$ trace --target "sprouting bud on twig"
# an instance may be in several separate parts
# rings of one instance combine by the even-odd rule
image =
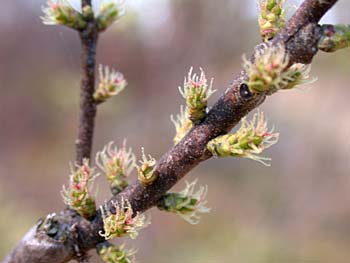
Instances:
[[[109,27],[109,26],[115,22],[124,14],[125,10],[125,0],[92,0],[91,3],[92,7],[86,6],[82,10],[82,0],[66,0],[76,11],[83,14],[86,19],[90,19],[94,16],[97,22],[97,27],[99,31],[103,31]]]
[[[271,165],[266,162],[272,159],[260,156],[259,156],[264,150],[277,143],[279,137],[279,133],[273,133],[274,130],[268,131],[267,127],[267,123],[262,112],[254,114],[253,120],[249,122],[244,117],[241,122],[241,126],[237,132],[217,137],[209,142],[207,146],[208,150],[215,156],[224,157],[232,156],[233,157],[238,157],[249,158],[259,162],[267,166]]]
[[[340,49],[350,47],[350,25],[345,25],[339,24],[337,25],[322,25],[322,36],[318,44],[319,49],[325,52],[334,52]]]
[[[101,64],[99,67],[99,84],[94,94],[94,99],[98,102],[103,102],[109,98],[118,94],[126,87],[127,83],[122,73],[116,71],[112,69],[110,70],[108,66],[103,67]]]
[[[208,84],[204,71],[200,68],[201,73],[199,76],[195,74],[192,75],[193,68],[191,68],[188,74],[187,79],[185,77],[183,88],[179,86],[179,90],[181,94],[186,101],[187,110],[190,120],[195,123],[199,122],[205,117],[207,108],[207,103],[209,98],[216,90],[212,90],[213,78]]]
[[[125,10],[125,5],[124,0],[102,0],[98,8],[99,9],[96,13],[97,26],[98,26],[99,31],[103,31],[105,30],[111,25],[115,22],[124,14]]]
[[[128,184],[127,178],[135,167],[135,156],[132,152],[131,148],[127,150],[126,145],[126,141],[124,141],[122,148],[113,147],[113,141],[104,147],[102,151],[97,153],[96,158],[96,165],[104,172],[106,176],[113,194],[116,194],[122,191]]]
[[[184,108],[181,104],[180,111],[180,113],[176,115],[176,117],[175,118],[172,114],[170,117],[172,122],[174,123],[176,131],[176,134],[173,140],[174,142],[174,144],[176,144],[181,141],[181,140],[188,132],[192,127],[193,126],[191,121],[189,118],[187,111],[187,108],[185,111]]]
[[[258,93],[265,92],[268,96],[282,89],[290,89],[302,84],[313,82],[316,79],[309,79],[310,66],[302,64],[295,64],[288,68],[289,58],[284,46],[280,44],[276,46],[265,44],[255,52],[254,62],[252,62],[243,57],[244,61],[243,65],[248,75],[248,79],[246,83],[252,93]]]
[[[44,14],[41,18],[44,24],[49,25],[64,25],[72,28],[78,30],[84,29],[86,26],[86,22],[83,15],[75,10],[67,0],[50,0],[47,2],[47,6],[41,8]]]
[[[103,243],[102,245],[98,244],[97,246],[97,250],[99,255],[104,262],[109,263],[130,263],[134,262],[134,255],[135,255],[137,251],[133,249],[132,250],[128,250],[124,248],[125,246],[124,244],[120,246],[117,246],[112,244],[108,244],[108,245]]]
[[[283,7],[285,0],[260,0],[260,8],[259,19],[260,33],[264,42],[271,40],[271,39],[276,36],[285,25],[285,11]]]
[[[196,180],[191,183],[186,182],[186,188],[182,192],[176,193],[168,193],[163,196],[158,204],[158,209],[166,211],[175,213],[179,215],[184,219],[191,224],[198,224],[200,219],[199,213],[206,213],[210,212],[210,208],[206,208],[207,201],[205,200],[207,193],[207,186],[200,186],[199,190],[195,191],[197,180]]]
[[[133,214],[133,210],[129,201],[122,198],[121,202],[119,204],[118,202],[112,203],[115,209],[115,214],[112,214],[108,209],[107,205],[103,206],[105,207],[100,206],[103,222],[104,231],[99,231],[99,234],[107,240],[116,237],[121,237],[128,236],[134,240],[137,236],[139,230],[147,226],[150,222],[146,222],[146,218],[144,214],[140,215],[138,212],[134,217]]]
[[[138,178],[142,185],[145,186],[151,185],[157,177],[156,173],[155,172],[154,173],[155,169],[156,160],[150,155],[147,157],[144,151],[144,148],[142,148],[142,159],[140,162],[141,165],[137,166],[138,176]]]
[[[94,174],[94,169],[90,168],[88,160],[84,159],[82,165],[75,165],[75,167],[71,166],[70,184],[68,188],[63,187],[63,189],[61,193],[65,204],[71,208],[75,210],[82,216],[86,218],[90,218],[95,215],[96,211],[95,197],[91,195],[90,191],[93,185],[93,182],[98,175],[99,174]]]

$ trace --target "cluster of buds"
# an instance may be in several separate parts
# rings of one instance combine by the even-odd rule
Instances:
[[[101,245],[97,245],[97,250],[99,255],[104,262],[109,263],[130,263],[134,262],[134,255],[136,254],[136,250],[128,250],[124,248],[124,245],[118,246],[114,246],[116,245],[102,243]]]
[[[208,150],[215,156],[224,157],[232,156],[233,157],[240,157],[249,158],[259,162],[267,166],[270,166],[270,164],[266,162],[272,159],[264,157],[258,155],[263,151],[273,145],[278,141],[279,135],[278,133],[273,133],[274,130],[268,131],[267,127],[267,123],[262,112],[257,112],[259,113],[254,114],[253,120],[249,122],[243,117],[241,126],[237,132],[220,136],[210,141],[207,146]]]
[[[158,209],[166,211],[175,213],[179,215],[184,219],[191,224],[198,224],[200,219],[199,213],[206,213],[210,212],[210,208],[206,208],[207,201],[205,200],[207,193],[207,186],[200,186],[199,190],[195,191],[197,180],[193,181],[195,182],[189,183],[186,180],[186,188],[182,191],[178,193],[168,193],[163,196],[158,204]]]
[[[243,65],[248,75],[248,80],[246,83],[252,93],[258,93],[265,92],[268,96],[280,90],[293,88],[299,85],[312,82],[315,79],[309,79],[310,66],[298,63],[288,67],[289,63],[289,57],[282,43],[276,46],[265,44],[255,52],[254,62],[249,61],[244,56],[244,63]]]
[[[322,36],[318,44],[319,49],[325,52],[334,52],[340,49],[350,47],[350,25],[345,25],[339,24],[337,25],[322,25]]]
[[[99,102],[103,102],[109,98],[118,94],[126,87],[127,83],[122,73],[118,72],[114,70],[110,70],[108,66],[103,67],[101,64],[99,67],[99,84],[94,94],[94,98],[96,102],[101,103]]]
[[[147,157],[144,151],[144,148],[142,148],[142,160],[140,160],[140,164],[142,165],[137,166],[138,175],[138,179],[144,187],[152,184],[157,177],[157,174],[153,171],[155,171],[155,168],[156,160],[150,155]]]
[[[174,142],[174,144],[176,144],[181,141],[181,140],[188,132],[192,127],[193,126],[192,122],[189,118],[188,113],[186,108],[184,111],[184,108],[181,104],[180,110],[180,114],[177,114],[176,119],[172,114],[171,117],[170,116],[172,122],[174,123],[176,131],[176,134],[173,140]]]
[[[81,12],[76,11],[68,0],[48,0],[47,5],[42,8],[44,15],[42,18],[44,24],[51,25],[63,25],[79,30],[86,28],[86,22],[84,16]]]
[[[283,7],[285,0],[260,0],[260,8],[259,19],[260,33],[262,37],[265,42],[270,40],[277,35],[280,31],[285,25],[285,11]]]
[[[125,5],[123,0],[100,0],[99,10],[94,13],[98,14],[96,16],[97,24],[99,31],[103,31],[105,30],[111,25],[115,22],[124,14],[125,10]]]
[[[209,97],[216,91],[212,90],[213,78],[208,84],[204,71],[200,67],[201,75],[192,74],[193,67],[191,68],[188,74],[187,80],[185,77],[183,88],[179,86],[179,90],[181,94],[186,101],[187,110],[189,118],[192,122],[197,123],[201,121],[205,117],[207,108],[207,104]]]
[[[123,190],[128,184],[127,178],[135,167],[135,156],[132,152],[131,147],[128,151],[126,147],[126,142],[124,141],[122,148],[113,147],[113,141],[104,147],[102,151],[97,153],[96,158],[96,164],[105,174],[110,186],[111,190],[113,194],[117,194]]]
[[[120,203],[116,202],[112,203],[115,209],[115,214],[111,213],[108,208],[106,203],[104,207],[100,207],[101,212],[103,221],[104,232],[100,231],[99,234],[107,240],[116,237],[121,237],[128,236],[133,239],[137,237],[138,231],[146,226],[147,224],[145,215],[141,215],[137,213],[134,217],[133,215],[134,213],[129,201],[122,198]]]
[[[44,24],[53,25],[59,25],[57,24],[65,25],[74,29],[79,30],[86,28],[87,22],[95,17],[98,30],[102,31],[106,30],[109,26],[115,22],[123,15],[125,8],[124,0],[92,0],[91,6],[87,4],[83,9],[82,4],[82,0],[49,0],[46,7],[41,8],[46,16],[42,17]]]
[[[90,218],[95,215],[96,209],[95,198],[90,193],[94,179],[99,175],[94,173],[94,169],[90,168],[88,160],[84,159],[82,165],[75,165],[75,167],[71,166],[70,183],[68,189],[63,185],[62,196],[65,204],[76,211],[82,216],[86,218]]]

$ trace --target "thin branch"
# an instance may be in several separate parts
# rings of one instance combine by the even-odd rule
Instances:
[[[108,202],[110,204],[112,200],[120,200],[122,197],[129,200],[135,213],[144,211],[157,204],[158,200],[187,173],[201,162],[211,157],[210,153],[206,148],[207,143],[212,139],[227,132],[239,122],[241,118],[265,100],[265,95],[261,94],[247,99],[241,96],[240,91],[241,84],[247,77],[243,70],[212,108],[203,122],[195,126],[182,141],[167,152],[157,163],[156,170],[158,177],[151,186],[144,187],[137,181],[132,184]],[[14,262],[18,263],[27,262],[47,262],[60,263],[76,257],[76,250],[85,252],[94,247],[104,239],[97,233],[103,227],[100,212],[91,223],[69,210],[64,210],[54,217],[55,224],[49,223],[47,218],[32,229],[7,258],[4,263]],[[309,63],[317,52],[317,44],[321,36],[318,24],[319,19],[338,1],[334,0],[305,0],[288,23],[286,27],[276,38],[273,42],[274,46],[281,40],[286,46],[292,63],[296,62]],[[48,231],[44,229],[53,226],[58,230],[49,237]],[[65,242],[58,242],[64,233],[66,237]]]
[[[93,1],[89,0],[82,0],[82,7],[87,6],[87,5],[91,6],[91,2]]]
[[[82,48],[81,55],[81,74],[80,109],[80,118],[79,123],[78,138],[76,142],[76,162],[81,165],[84,158],[90,159],[91,155],[92,146],[96,113],[96,104],[93,97],[95,90],[95,65],[96,49],[98,37],[98,32],[94,21],[90,21],[85,29],[80,34]]]

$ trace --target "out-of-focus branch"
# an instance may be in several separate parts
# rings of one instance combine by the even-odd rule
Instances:
[[[337,25],[325,24],[326,25],[322,25],[322,36],[318,46],[320,50],[324,51],[325,52],[334,52],[338,50],[350,47],[350,25],[338,24]]]
[[[84,159],[90,159],[91,154],[96,113],[96,104],[93,95],[95,91],[95,65],[96,49],[98,37],[98,32],[96,24],[94,20],[90,20],[87,24],[86,28],[80,32],[80,36],[82,48],[81,55],[81,80],[80,103],[80,115],[78,133],[78,138],[76,142],[76,162],[81,165]],[[91,5],[91,1],[86,1],[82,3],[83,7],[87,5]]]
[[[83,7],[87,5],[91,6],[91,0],[82,0],[82,7]]]
[[[246,73],[242,71],[212,108],[203,122],[194,126],[187,136],[165,154],[157,163],[155,171],[157,178],[151,185],[144,187],[137,181],[132,184],[108,202],[109,208],[113,213],[114,211],[111,201],[126,199],[130,202],[134,212],[142,212],[157,204],[160,198],[187,173],[201,162],[211,157],[211,153],[206,148],[207,143],[212,139],[227,132],[239,122],[241,118],[264,101],[267,95],[263,94],[248,97],[241,91],[241,84],[247,78]],[[46,219],[31,230],[23,239],[5,261],[6,263],[13,262],[19,263],[28,262],[44,263],[49,262],[55,263],[65,262],[95,247],[104,240],[97,232],[104,228],[100,212],[91,223],[71,211],[65,210],[56,215]],[[291,63],[299,62],[304,63],[310,63],[318,48],[318,42],[321,36],[321,29],[317,24],[320,19],[338,0],[305,0],[290,20],[285,28],[273,41],[273,45],[283,42],[287,48]],[[64,235],[65,239],[61,240]]]

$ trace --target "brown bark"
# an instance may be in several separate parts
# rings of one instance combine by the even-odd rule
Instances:
[[[84,158],[85,159],[90,159],[91,155],[96,113],[96,104],[93,97],[95,90],[95,65],[96,49],[98,37],[98,32],[94,21],[90,21],[85,29],[80,32],[80,36],[82,48],[81,55],[81,71],[80,114],[78,136],[76,143],[76,162],[81,165]]]

